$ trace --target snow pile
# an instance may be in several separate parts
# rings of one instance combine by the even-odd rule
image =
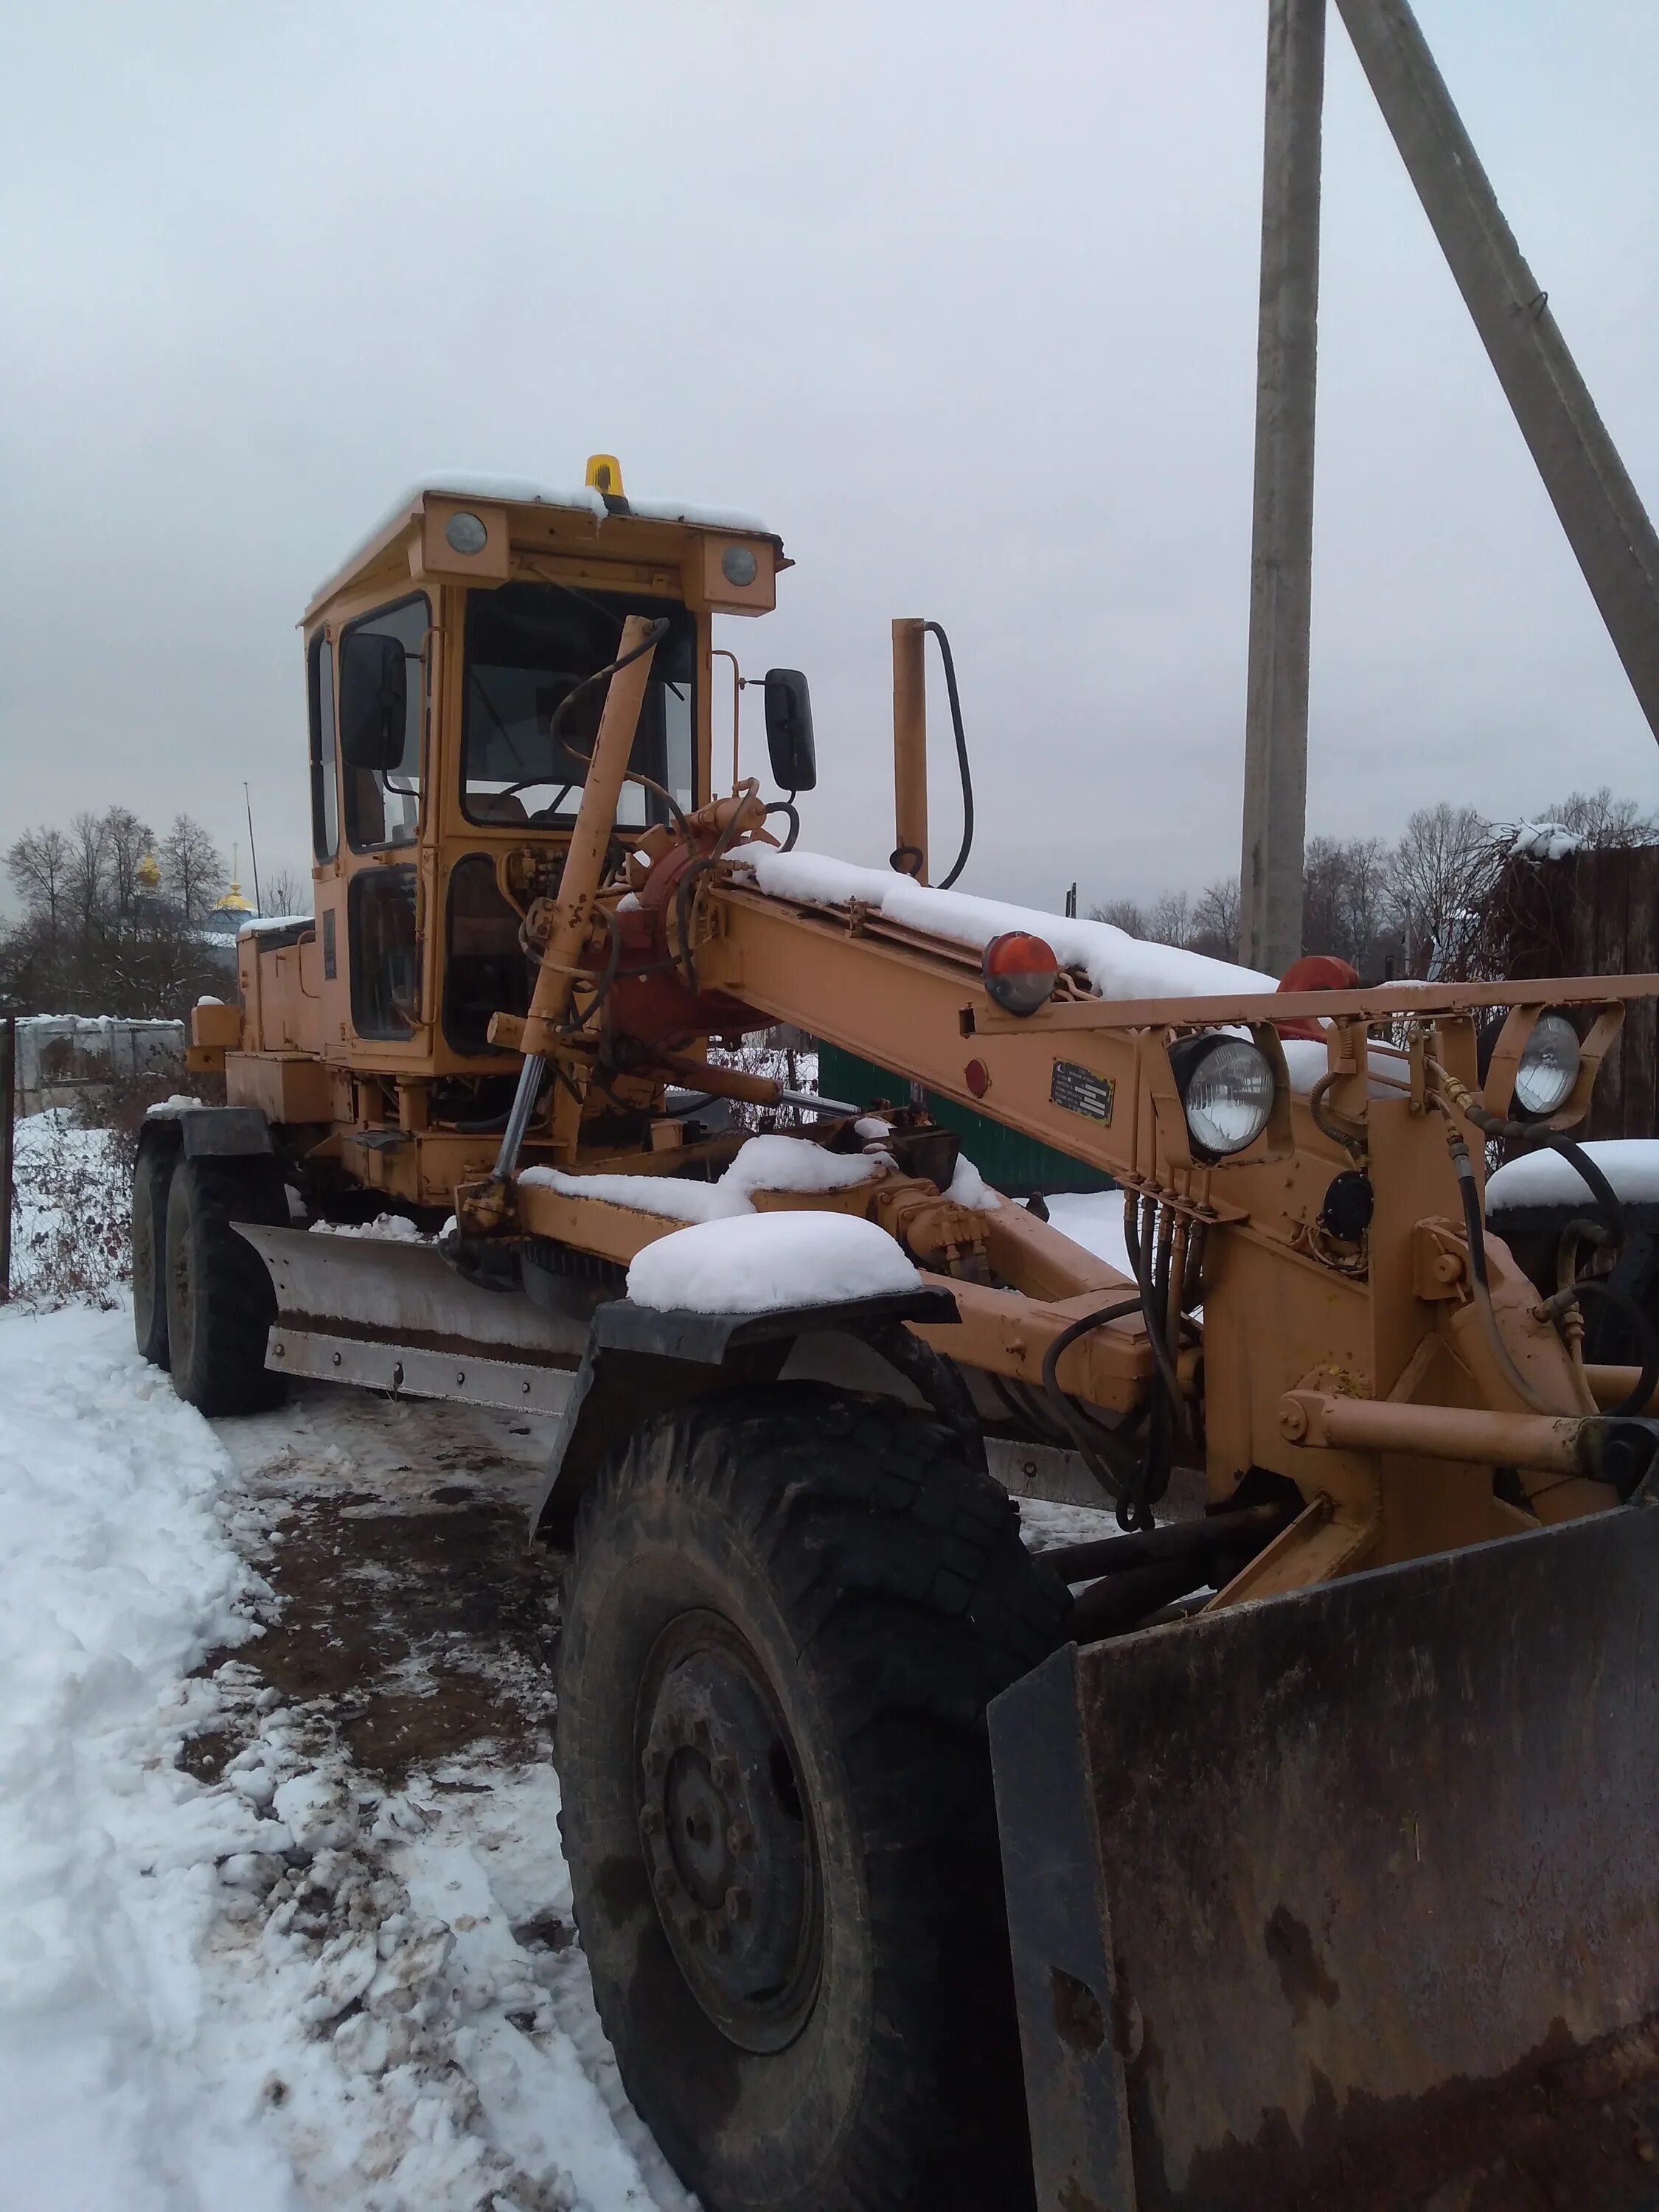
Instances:
[[[984,1180],[975,1165],[963,1154],[959,1153],[951,1181],[944,1194],[953,1201],[975,1210],[995,1211],[1003,1202],[1000,1195]]]
[[[368,1224],[342,1224],[321,1222],[311,1224],[311,1234],[352,1237],[367,1240],[422,1244],[434,1243],[437,1239],[424,1235],[413,1222],[404,1216],[382,1212]]]
[[[1552,822],[1519,823],[1510,848],[1510,857],[1543,860],[1559,860],[1583,848],[1583,838],[1561,823]]]
[[[1567,1158],[1551,1148],[1525,1153],[1498,1169],[1487,1183],[1486,1202],[1488,1215],[1521,1207],[1570,1206],[1594,1213],[1594,1200],[1588,1187]],[[1659,1203],[1659,1139],[1627,1139],[1589,1141],[1582,1148],[1602,1170],[1619,1197],[1632,1203]]]
[[[0,2036],[7,2087],[1,2166],[12,2204],[191,2212],[226,2205],[279,2212],[289,2203],[276,2160],[248,2124],[258,2081],[241,2078],[227,2102],[179,2067],[203,2027],[199,1952],[216,1913],[218,1855],[283,1850],[289,1835],[234,1791],[211,1807],[172,1760],[192,1708],[211,1701],[209,1686],[182,1680],[210,1644],[251,1633],[234,1609],[250,1585],[211,1515],[221,1454],[207,1425],[131,1352],[128,1321],[71,1314],[0,1317],[0,1666],[7,1686],[0,1766]]]
[[[752,1213],[751,1196],[756,1191],[829,1192],[850,1188],[875,1178],[890,1163],[885,1154],[840,1155],[795,1137],[772,1134],[751,1138],[740,1148],[718,1182],[710,1184],[669,1176],[598,1174],[576,1176],[539,1165],[523,1170],[517,1179],[521,1187],[550,1188],[567,1196],[597,1199],[637,1211],[690,1223],[711,1222]]]
[[[1121,1191],[1095,1193],[1051,1194],[1045,1200],[1051,1226],[1127,1277],[1133,1276],[1124,1232],[1124,1198]]]
[[[541,1942],[536,1926],[568,1923],[570,1891],[556,1844],[557,1782],[547,1766],[422,1776],[393,1792],[368,1783],[342,1748],[331,1700],[290,1705],[259,1675],[257,1618],[271,1597],[228,1539],[267,1526],[270,1509],[237,1490],[215,1433],[132,1350],[128,1318],[0,1313],[0,2202],[21,2212],[691,2212],[623,2095],[595,2018],[580,1953]],[[181,1751],[241,1741],[214,1779],[182,1771]],[[225,1646],[240,1646],[206,1674],[190,1671]]]
[[[760,1313],[809,1303],[832,1303],[915,1290],[921,1279],[894,1239],[866,1218],[833,1212],[786,1211],[708,1220],[655,1240],[635,1256],[627,1273],[627,1293],[635,1304],[660,1310],[724,1313]]]
[[[79,1297],[108,1307],[131,1273],[130,1198],[126,1168],[109,1131],[77,1127],[70,1109],[58,1108],[26,1117],[15,1125],[14,1176],[15,1197],[11,1270],[12,1295],[24,1304],[50,1307]]]
[[[146,1119],[175,1119],[186,1113],[203,1110],[205,1102],[189,1095],[174,1093],[164,1100],[151,1103],[146,1109]]]
[[[1080,969],[1104,998],[1115,1000],[1168,996],[1256,995],[1278,990],[1278,978],[1178,948],[1139,940],[1109,924],[1061,917],[985,898],[925,887],[894,872],[860,867],[830,857],[798,850],[787,853],[757,845],[743,847],[732,858],[748,866],[761,890],[777,898],[838,905],[855,901],[878,908],[895,922],[981,950],[1000,934],[1013,931],[1034,933],[1052,946],[1062,965]]]

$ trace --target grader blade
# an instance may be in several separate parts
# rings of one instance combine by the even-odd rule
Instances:
[[[1391,2212],[1578,2205],[1616,2212],[1659,2206],[1659,1512],[1632,1507],[1059,1654],[995,1701],[990,1721],[1040,2212]]]
[[[238,1232],[257,1249],[271,1279],[276,1305],[265,1364],[275,1372],[369,1386],[399,1394],[548,1414],[562,1412],[587,1334],[586,1321],[546,1310],[515,1291],[488,1289],[459,1275],[434,1247],[421,1243],[237,1224]]]

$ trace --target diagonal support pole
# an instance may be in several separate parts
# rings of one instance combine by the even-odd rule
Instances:
[[[1322,127],[1326,0],[1270,0],[1267,58],[1241,908],[1242,958],[1251,966],[1280,975],[1297,956],[1301,945],[1308,713]]]
[[[1336,0],[1348,33],[1647,720],[1659,738],[1659,540],[1548,307],[1547,301],[1516,244],[1407,0]]]

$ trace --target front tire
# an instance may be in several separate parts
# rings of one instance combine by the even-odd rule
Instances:
[[[558,1726],[565,1849],[599,2009],[630,2096],[683,2178],[712,2212],[1013,2212],[1031,2202],[1030,2169],[984,1711],[988,1699],[1053,1650],[1063,1634],[1066,1594],[1021,1546],[1016,1508],[994,1480],[965,1467],[942,1424],[878,1400],[799,1383],[710,1398],[646,1424],[599,1479],[580,1511],[561,1655]]]
[[[289,1218],[282,1173],[274,1160],[259,1157],[225,1159],[183,1158],[174,1170],[167,1200],[167,1332],[173,1384],[179,1395],[209,1416],[264,1411],[283,1402],[284,1382],[264,1366],[269,1332],[276,1316],[275,1296],[267,1271],[254,1249],[234,1232],[234,1222],[284,1227]]]

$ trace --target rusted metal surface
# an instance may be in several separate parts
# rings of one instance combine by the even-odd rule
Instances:
[[[1612,2212],[1659,2206],[1659,1892],[1652,1862],[1659,1794],[1659,1511],[1633,1508],[1064,1655],[1006,1694],[991,1712],[1041,2212],[1268,2212],[1581,2205]],[[1055,1969],[1082,1983],[1109,2037],[1080,2060],[1054,2009]],[[1121,2083],[1133,2156],[1131,2189],[1109,2126],[1109,2066]],[[1066,1796],[1068,1735],[1088,1779],[1085,1820]],[[1089,2131],[1073,2115],[1085,2097],[1094,2100]]]

